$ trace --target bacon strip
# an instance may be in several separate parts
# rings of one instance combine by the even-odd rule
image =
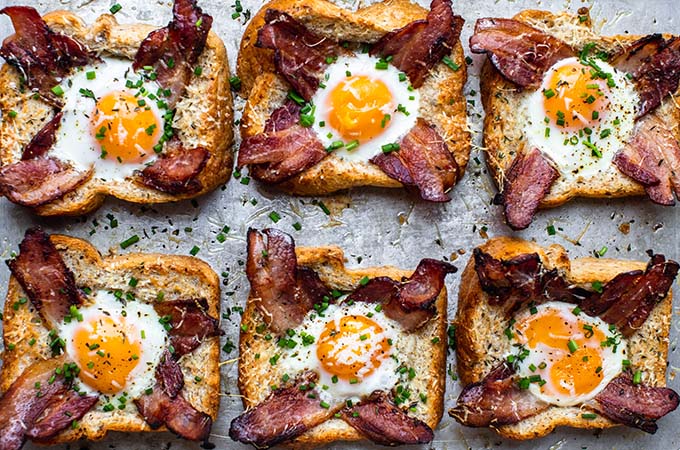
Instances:
[[[663,255],[653,255],[645,271],[634,271],[620,274],[605,285],[601,294],[593,296],[581,302],[580,306],[588,315],[597,315],[607,323],[616,325],[619,331],[625,336],[630,336],[642,326],[657,303],[665,298],[680,268],[679,264],[671,260],[667,261]]]
[[[79,420],[97,401],[97,396],[87,396],[75,398],[70,389],[70,383],[65,380],[64,376],[58,375],[50,382],[51,377],[55,376],[55,370],[64,365],[64,357],[59,357],[36,363],[25,369],[0,399],[0,447],[4,450],[19,450],[29,435],[40,439],[52,437],[69,425],[74,420]],[[68,416],[68,421],[62,418]]]
[[[298,268],[294,241],[289,235],[276,229],[263,229],[264,235],[255,229],[248,229],[248,256],[246,266],[246,273],[251,286],[251,293],[269,328],[277,334],[298,326],[313,306],[328,295],[328,289],[311,269]],[[263,241],[265,235],[268,242]]]
[[[517,156],[508,171],[506,172],[502,195],[505,215],[508,225],[515,230],[526,229],[531,223],[540,203],[550,190],[553,183],[560,175],[547,158],[539,149],[533,148],[528,153]]]
[[[612,421],[640,429],[653,435],[658,429],[656,421],[677,408],[680,401],[680,397],[674,390],[663,387],[653,387],[640,384],[634,384],[630,371],[626,371],[611,381],[594,399],[593,408]]]
[[[680,80],[680,38],[674,37],[661,44],[657,52],[645,59],[640,67],[633,74],[637,92],[640,96],[640,100],[635,117],[640,118],[658,106],[666,96],[677,91]]]
[[[203,13],[194,0],[175,0],[173,8],[173,18],[166,27],[158,29],[150,33],[141,44],[135,57],[133,67],[136,71],[146,66],[153,66],[156,73],[158,83],[165,88],[170,89],[171,95],[165,100],[171,110],[185,91],[197,62],[204,49],[213,20],[211,16]]]
[[[19,282],[29,298],[49,326],[53,328],[60,324],[72,305],[81,305],[81,299],[75,283],[74,275],[64,262],[61,256],[47,234],[39,228],[33,228],[26,231],[25,236],[19,246],[20,252],[16,258],[7,262],[12,274]]]
[[[12,21],[16,33],[5,39],[0,50],[0,54],[7,62],[18,70],[29,87],[37,89],[41,96],[50,103],[56,106],[61,104],[60,100],[54,94],[51,89],[59,83],[59,79],[67,75],[72,68],[85,65],[97,58],[77,41],[65,35],[52,32],[37,11],[31,7],[19,6],[10,6],[0,10],[0,14],[7,14]]]
[[[550,406],[533,395],[527,390],[521,390],[514,380],[515,369],[504,361],[496,367],[480,382],[470,384],[464,388],[459,397],[456,406],[449,410],[449,415],[463,425],[474,427],[500,426],[516,423],[524,419],[536,415]]]
[[[371,159],[371,162],[377,165],[389,176],[407,185],[415,185],[423,199],[436,202],[445,202],[450,200],[446,192],[452,188],[458,176],[459,168],[448,147],[437,131],[422,118],[418,118],[415,126],[403,137],[398,151],[387,154],[382,153]]]
[[[436,311],[434,304],[444,286],[445,275],[458,271],[456,267],[448,263],[432,259],[422,259],[411,277],[403,279],[401,283],[387,277],[378,277],[371,279],[364,285],[360,286],[349,295],[347,301],[378,303],[383,304],[383,310],[387,316],[399,322],[405,331],[410,332],[419,328],[435,315]]]
[[[178,358],[193,351],[207,338],[222,335],[222,331],[219,327],[219,321],[208,314],[208,304],[206,299],[177,300],[157,303],[153,305],[156,312],[162,317],[168,317],[170,342],[174,349],[174,357]]]
[[[546,271],[536,253],[519,255],[509,260],[499,260],[477,248],[474,251],[475,270],[478,276],[482,290],[489,295],[489,303],[493,305],[502,305],[510,314],[529,302],[538,304],[550,300],[557,300],[575,303],[587,314],[600,317],[607,323],[616,325],[618,330],[625,336],[629,336],[642,326],[657,303],[665,298],[680,268],[679,264],[671,260],[667,261],[663,255],[653,255],[645,271],[634,271],[621,273],[604,285],[601,294],[570,285],[556,270]]]
[[[212,424],[212,419],[208,414],[197,410],[183,397],[181,391],[183,387],[183,377],[180,367],[169,352],[165,351],[156,369],[156,384],[151,394],[142,396],[134,401],[140,413],[151,428],[156,429],[164,425],[170,430],[185,439],[197,441],[204,440],[208,438]]]
[[[407,74],[413,87],[418,88],[422,85],[430,70],[446,56],[451,53],[459,38],[465,20],[460,16],[453,14],[451,0],[433,0],[426,20],[416,20],[399,29],[386,34],[370,50],[371,55],[392,56],[392,64],[400,70]]]
[[[390,446],[401,445],[430,443],[434,437],[432,429],[425,423],[417,418],[411,417],[402,409],[397,407],[388,394],[383,391],[374,391],[370,396],[353,406],[345,408],[342,412],[342,419],[366,437],[377,444]]]
[[[342,407],[343,403],[331,405],[327,408],[322,407],[317,388],[310,389],[308,384],[317,382],[318,375],[310,370],[302,374],[288,387],[275,390],[263,401],[253,408],[246,411],[231,421],[229,435],[233,440],[252,445],[258,448],[267,448],[294,439],[315,426],[328,420]]]
[[[55,158],[48,157],[21,161],[0,167],[0,193],[13,202],[23,206],[36,207],[60,198],[74,190],[90,178],[93,170],[79,171],[67,164]]]
[[[274,49],[274,63],[277,70],[290,84],[296,92],[306,100],[310,101],[319,86],[321,72],[328,65],[327,58],[336,56],[340,50],[336,42],[329,38],[317,35],[311,32],[302,24],[285,12],[269,9],[265,13],[265,25],[259,30],[256,47]]]
[[[492,63],[505,78],[522,87],[537,88],[541,83],[544,73],[558,61],[575,55],[575,51],[564,42],[550,35],[517,20],[498,18],[483,18],[477,20],[474,33],[470,39],[470,48],[473,53],[486,53]]]
[[[680,147],[677,141],[662,121],[654,114],[648,114],[637,122],[635,133],[632,138],[623,149],[617,152],[613,162],[621,172],[644,185],[648,197],[654,202],[663,205],[675,205],[674,194],[680,198]]]
[[[263,133],[248,137],[242,141],[240,146],[237,165],[240,167],[251,164],[251,174],[257,179],[271,183],[280,183],[316,164],[328,155],[323,145],[312,130],[298,125],[300,106],[290,100],[273,112],[270,118],[266,121]]]
[[[63,112],[60,111],[37,133],[23,150],[22,161],[44,156],[53,145],[56,139],[56,133],[61,123]]]
[[[196,178],[204,168],[210,156],[210,152],[202,147],[186,149],[180,144],[176,144],[174,148],[161,156],[150,166],[145,168],[141,173],[141,180],[144,185],[168,194],[190,194],[198,192],[203,188],[202,183]]]
[[[645,64],[649,62],[650,58],[662,50],[666,42],[662,34],[657,33],[645,36],[637,40],[629,46],[622,52],[612,57],[609,63],[618,70],[630,74],[634,77],[638,76],[644,69]]]

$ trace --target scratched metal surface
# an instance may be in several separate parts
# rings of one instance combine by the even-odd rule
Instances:
[[[0,258],[7,259],[15,249],[27,227],[39,224],[48,230],[89,239],[103,254],[141,252],[188,254],[194,245],[201,248],[197,256],[209,262],[223,280],[222,311],[244,304],[248,287],[242,266],[245,256],[245,232],[249,226],[264,227],[273,225],[268,213],[275,211],[283,218],[275,225],[292,234],[300,245],[338,244],[345,249],[349,266],[395,265],[412,269],[422,257],[453,258],[460,269],[466,264],[471,249],[488,237],[512,233],[502,222],[499,208],[489,205],[495,189],[481,161],[480,134],[482,112],[477,92],[481,57],[474,56],[465,92],[469,102],[469,120],[476,146],[464,180],[453,190],[453,200],[445,205],[424,204],[398,191],[362,189],[323,200],[332,212],[328,216],[310,199],[293,198],[252,183],[245,185],[236,180],[194,202],[145,207],[109,200],[97,212],[81,218],[41,219],[1,198],[0,203]],[[640,199],[608,201],[578,200],[554,210],[539,212],[531,228],[516,235],[545,244],[557,243],[566,247],[572,257],[584,256],[607,245],[607,257],[646,259],[645,250],[650,248],[676,259],[680,257],[676,230],[680,222],[679,209],[655,206]],[[680,449],[680,411],[660,421],[660,430],[654,437],[625,427],[597,433],[589,431],[560,430],[542,439],[523,443],[504,441],[491,431],[462,428],[445,414],[432,444],[421,448],[450,449],[481,448],[515,449],[577,448],[600,449]],[[605,34],[668,32],[680,33],[675,0],[573,2],[524,0],[455,1],[455,10],[466,19],[463,39],[466,43],[475,20],[482,16],[510,16],[524,8],[560,10],[591,6],[593,17]],[[211,440],[220,448],[246,448],[232,442],[227,436],[228,424],[242,409],[236,386],[236,350],[228,354],[223,352],[221,406]],[[75,443],[70,448],[110,449],[198,448],[167,433],[132,434],[113,433],[99,443]],[[244,19],[232,20],[232,0],[199,0],[201,7],[215,18],[213,27],[226,43],[233,71]],[[163,26],[170,18],[170,0],[118,0],[123,8],[116,16],[120,22],[142,21]],[[1,0],[0,5],[14,3],[29,4],[44,12],[55,9],[73,9],[90,22],[98,15],[108,11],[114,0]],[[680,353],[675,351],[680,323],[677,307],[674,312],[669,369],[669,385],[679,390]],[[239,316],[235,313],[221,322],[227,338],[236,343]],[[460,385],[447,376],[446,406],[453,404],[460,390]],[[455,312],[459,274],[449,278],[451,318]],[[123,251],[118,244],[134,234],[141,236],[139,243]],[[330,449],[374,448],[367,444],[337,444],[326,447]],[[226,241],[220,244],[215,237],[225,224],[231,228]],[[0,17],[0,38],[12,31],[8,20]],[[3,264],[0,268],[0,282],[3,292],[10,274]],[[256,12],[260,2],[243,0],[243,8]],[[561,231],[549,237],[546,228],[551,223]],[[455,355],[449,355],[448,367],[455,373]],[[109,215],[116,217],[119,226],[111,229]],[[358,0],[344,0],[344,5],[356,7]],[[631,228],[627,235],[619,229],[624,223]],[[291,226],[298,221],[303,226],[299,232]]]

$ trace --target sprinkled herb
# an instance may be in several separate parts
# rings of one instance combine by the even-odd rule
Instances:
[[[394,151],[396,151],[400,149],[400,147],[399,143],[394,142],[396,143],[389,143],[381,146],[382,152],[385,153],[390,153]]]
[[[593,413],[584,413],[580,416],[584,419],[590,420],[598,418],[597,417],[597,415]]]
[[[573,353],[577,351],[578,349],[578,344],[573,340],[569,340],[567,346],[571,353]]]
[[[111,14],[115,14],[121,10],[122,8],[123,7],[119,4],[117,3],[112,6],[111,6],[110,10],[109,10]]]
[[[545,97],[549,99],[550,98],[554,97],[556,95],[553,89],[546,89],[548,90],[543,90],[543,93]]]
[[[367,276],[363,276],[360,281],[360,285],[365,286],[369,281],[369,277]]]
[[[120,243],[120,248],[125,249],[136,243],[140,240],[139,236],[135,234],[129,238]]]
[[[197,246],[193,246],[191,250],[190,249],[190,253],[192,256],[196,256],[199,253],[200,249],[201,248]]]
[[[449,56],[444,56],[442,60],[443,63],[452,70],[454,71],[458,71],[460,69],[460,65],[455,63]]]
[[[298,222],[296,222],[292,224],[293,228],[297,231],[300,231],[302,227],[300,223]]]
[[[275,211],[273,211],[267,216],[275,223],[276,223],[281,220],[281,216]]]
[[[643,372],[639,370],[634,373],[632,382],[633,382],[634,385],[637,385],[641,383],[642,373]]]

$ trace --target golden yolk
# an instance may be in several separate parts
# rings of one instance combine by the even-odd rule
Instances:
[[[153,111],[144,106],[139,106],[136,97],[128,93],[122,92],[111,92],[98,100],[91,118],[91,134],[100,145],[103,158],[124,163],[143,163],[154,154],[153,147],[157,144],[164,129]]]
[[[535,348],[539,343],[552,348],[563,350],[567,350],[569,341],[572,340],[580,347],[588,344],[600,346],[600,342],[605,341],[606,337],[602,331],[595,327],[590,330],[583,328],[588,325],[580,320],[567,320],[561,315],[559,311],[551,309],[546,309],[542,313],[529,316],[526,320],[516,324],[516,329],[524,338],[530,348]]]
[[[547,86],[544,86],[543,99],[545,113],[551,124],[572,131],[577,131],[587,127],[594,128],[606,115],[609,102],[607,95],[610,91],[605,80],[592,78],[591,69],[575,61],[575,63],[562,66],[553,72]]]
[[[130,372],[137,366],[141,352],[141,347],[136,338],[138,334],[134,328],[130,329],[126,322],[120,318],[113,319],[107,316],[100,316],[95,320],[85,323],[74,333],[74,344],[76,355],[71,355],[81,370],[79,374],[80,379],[89,386],[104,394],[114,394],[120,391],[125,387]]]
[[[357,140],[364,142],[382,133],[389,126],[390,122],[385,113],[393,110],[392,94],[386,85],[380,80],[370,78],[366,76],[351,76],[339,83],[331,92],[328,99],[329,121],[330,125],[341,134],[344,140],[348,141]]]
[[[337,321],[331,321],[327,323],[319,338],[317,349],[317,357],[324,369],[328,372],[350,382],[354,379],[358,381],[369,375],[380,366],[382,359],[388,354],[390,346],[387,338],[383,337],[376,343],[376,339],[383,333],[383,328],[372,320],[364,316],[346,316]]]
[[[566,356],[555,362],[550,369],[550,376],[553,388],[557,390],[557,393],[567,395],[574,395],[587,394],[597,387],[602,379],[602,358],[597,349],[591,348],[580,348],[575,352]]]

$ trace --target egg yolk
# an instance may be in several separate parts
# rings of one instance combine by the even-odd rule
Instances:
[[[142,163],[149,159],[154,153],[153,148],[158,142],[164,129],[152,110],[138,104],[138,99],[129,93],[123,92],[112,92],[100,98],[97,102],[90,120],[91,124],[91,133],[100,146],[102,158],[125,163]]]
[[[608,96],[610,90],[605,80],[594,78],[591,73],[591,69],[577,62],[566,64],[553,71],[550,77],[543,86],[543,103],[546,116],[552,124],[570,131],[576,131],[586,128],[593,128],[605,117],[609,103]]]
[[[79,377],[87,385],[104,394],[114,394],[120,391],[125,387],[130,372],[137,366],[141,352],[141,346],[136,337],[140,334],[121,318],[114,319],[108,316],[102,316],[81,325],[74,334],[74,346],[76,355],[71,355],[80,369]]]
[[[347,381],[359,381],[368,376],[381,365],[382,359],[388,356],[390,348],[389,340],[383,335],[383,328],[368,317],[355,315],[342,317],[339,321],[331,321],[327,323],[319,338],[317,348],[317,357],[323,367],[327,372]]]
[[[344,140],[349,141],[356,140],[363,142],[381,134],[390,124],[388,113],[394,109],[392,94],[386,85],[380,80],[370,78],[366,76],[352,76],[347,78],[333,88],[328,98],[329,122],[332,127],[341,134]]]
[[[545,384],[541,389],[545,392],[548,388],[557,391],[552,393],[568,396],[587,394],[598,386],[602,379],[602,366],[601,343],[606,340],[606,335],[599,329],[575,317],[565,318],[558,310],[546,309],[540,313],[532,315],[523,321],[516,324],[516,329],[521,337],[520,340],[532,350],[539,345],[552,349],[550,361],[547,362],[551,384]]]

